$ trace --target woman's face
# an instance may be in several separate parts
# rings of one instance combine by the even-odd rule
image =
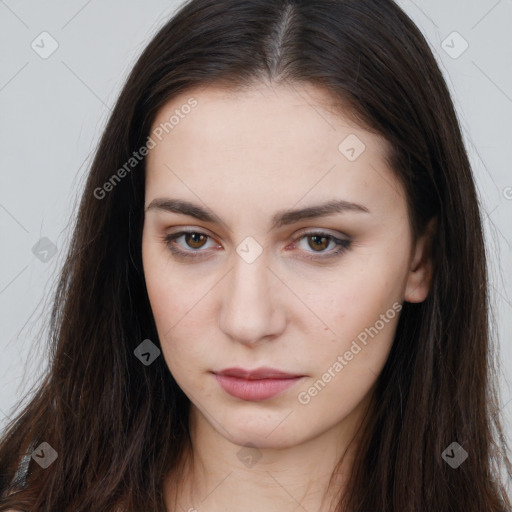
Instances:
[[[423,238],[413,245],[403,189],[385,162],[386,146],[385,140],[352,124],[348,119],[328,107],[334,103],[328,94],[313,86],[255,86],[243,92],[211,88],[183,93],[161,108],[153,125],[146,169],[145,214],[142,247],[146,283],[164,358],[173,376],[191,402],[194,414],[225,438],[239,445],[250,443],[257,447],[287,447],[353,424],[367,404],[373,386],[389,354],[403,301],[420,302],[428,294],[428,265],[423,262]],[[270,367],[299,377],[292,380],[274,379],[251,382],[225,376],[223,387],[215,374],[233,366],[249,370]]]

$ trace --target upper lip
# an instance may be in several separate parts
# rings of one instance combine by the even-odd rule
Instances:
[[[262,367],[252,370],[248,370],[241,368],[236,368],[227,368],[221,371],[213,373],[220,375],[230,376],[249,380],[266,379],[274,378],[277,379],[287,379],[301,377],[302,375],[288,373],[274,368]]]

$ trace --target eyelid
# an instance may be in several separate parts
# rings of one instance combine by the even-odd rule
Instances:
[[[352,238],[346,235],[334,235],[327,230],[316,228],[305,228],[304,230],[300,230],[295,236],[292,244],[296,244],[309,236],[318,236],[327,239],[335,244],[335,248],[328,251],[323,251],[319,252],[313,251],[301,251],[305,254],[301,257],[312,261],[323,262],[327,262],[337,258],[350,248],[352,244]]]
[[[197,258],[204,260],[208,259],[211,254],[209,256],[207,250],[195,250],[179,248],[175,248],[175,240],[187,234],[197,234],[205,236],[208,240],[215,240],[214,237],[200,229],[186,228],[182,228],[177,231],[164,234],[161,238],[164,243],[177,260],[181,260],[185,261]]]
[[[307,227],[301,229],[294,234],[293,241],[295,241],[303,236],[307,234],[312,235],[324,234],[324,235],[348,241],[351,240],[351,236],[346,233],[335,231],[330,229],[314,227]],[[211,239],[216,240],[215,236],[210,234],[202,228],[192,228],[186,227],[182,228],[180,227],[178,231],[168,233],[164,236],[169,236],[185,234],[191,233],[196,234],[201,234],[206,236]]]
[[[331,237],[340,239],[351,240],[351,238],[348,234],[329,229],[323,228],[307,227],[309,228],[301,228],[298,232],[294,234],[294,240],[303,236],[306,234],[323,234]]]
[[[334,242],[336,247],[333,250],[320,252],[312,251],[301,251],[309,255],[302,256],[306,259],[320,261],[335,257],[348,250],[352,242],[352,238],[345,234],[332,234],[330,230],[319,228],[303,228],[296,233],[291,244],[295,244],[308,236],[318,236],[328,238],[330,242]],[[205,232],[201,229],[189,228],[182,228],[178,231],[164,234],[163,239],[171,252],[178,258],[186,259],[197,258],[208,259],[208,251],[201,248],[197,250],[177,248],[174,247],[174,241],[183,236],[189,234],[197,234],[205,236],[210,240],[215,240],[213,236]],[[222,245],[217,242],[218,245]]]

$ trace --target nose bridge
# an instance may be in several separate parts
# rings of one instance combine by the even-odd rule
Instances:
[[[254,261],[243,257],[243,253],[235,255],[234,266],[225,284],[225,292],[222,300],[220,320],[220,328],[228,335],[241,342],[248,343],[254,342],[263,337],[276,334],[282,326],[282,313],[277,306],[277,300],[274,280],[275,278],[267,267],[268,261],[265,253],[261,253]],[[239,250],[244,248],[243,242],[239,248]]]

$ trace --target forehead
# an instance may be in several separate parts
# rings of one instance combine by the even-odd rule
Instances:
[[[147,156],[146,175],[147,191],[154,196],[163,189],[173,191],[179,190],[191,198],[191,194],[211,194],[212,190],[245,194],[248,201],[258,199],[260,194],[265,195],[266,203],[274,197],[282,204],[295,204],[303,197],[330,199],[338,197],[354,201],[364,188],[368,200],[387,200],[390,206],[401,191],[393,172],[387,166],[386,158],[389,147],[385,139],[358,126],[344,113],[341,105],[327,92],[313,85],[274,85],[257,84],[243,89],[231,89],[211,86],[206,88],[189,90],[173,98],[158,111],[150,133],[159,133],[159,138],[153,137],[156,144]]]
[[[298,150],[293,144],[303,139],[308,143],[299,149],[316,148],[320,146],[335,145],[334,149],[338,150],[337,138],[345,132],[359,136],[371,152],[386,154],[389,146],[383,137],[365,130],[352,121],[343,105],[324,89],[308,83],[296,84],[286,83],[278,85],[257,82],[250,86],[233,88],[212,85],[183,92],[166,103],[158,112],[153,122],[152,131],[159,128],[164,139],[171,133],[183,139],[191,137],[200,148],[214,146],[218,150],[234,145],[245,143],[248,147],[262,140],[269,142],[270,149],[277,145]],[[325,138],[326,131],[330,133],[331,137]]]

